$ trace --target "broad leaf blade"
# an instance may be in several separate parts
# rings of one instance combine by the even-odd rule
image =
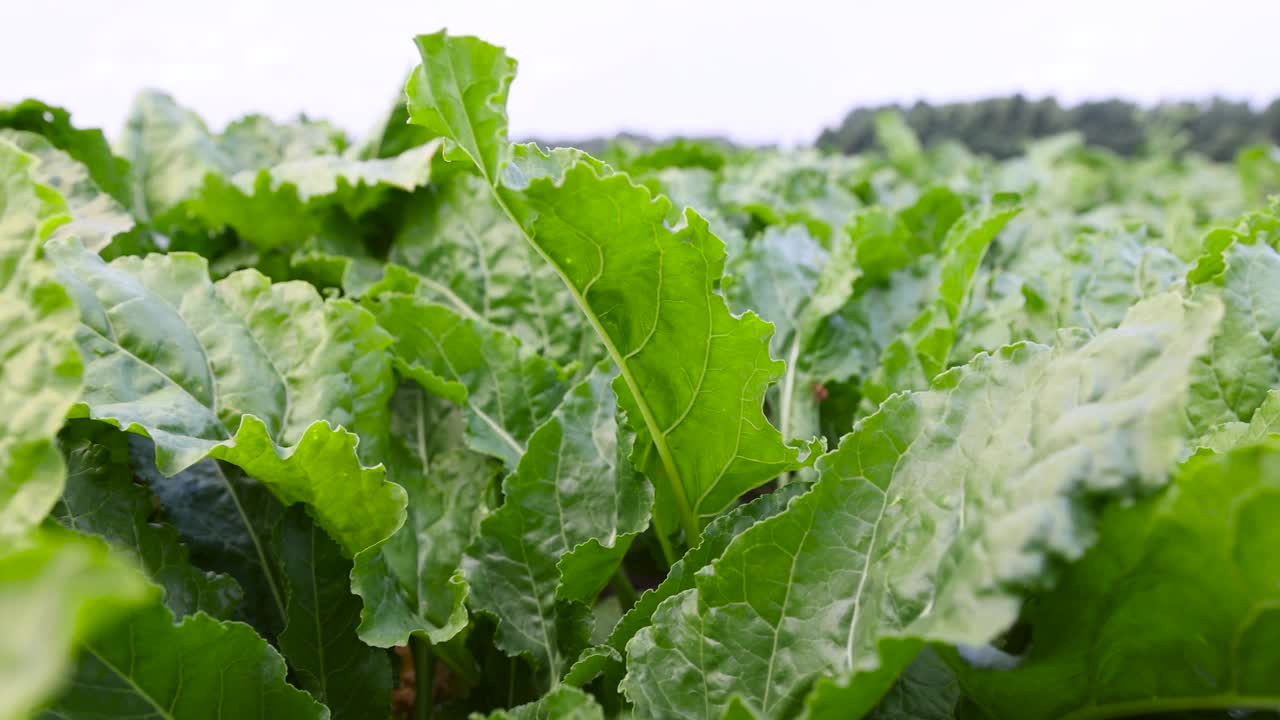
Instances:
[[[5,619],[5,632],[0,635],[0,719],[24,720],[32,710],[65,682],[75,644],[105,631],[136,607],[157,601],[159,593],[125,557],[110,551],[104,542],[57,529],[37,530],[25,538],[0,544],[0,609]]]
[[[327,707],[335,720],[358,720],[386,715],[389,707],[392,676],[389,659],[385,651],[364,644],[357,635],[362,604],[359,598],[351,594],[348,578],[352,571],[352,562],[343,556],[340,548],[317,527],[298,506],[285,513],[278,540],[280,561],[288,589],[287,624],[278,639],[280,650],[287,660],[298,685]]]
[[[391,479],[404,487],[408,495],[408,517],[403,527],[376,552],[358,556],[352,578],[353,589],[363,598],[365,607],[359,632],[365,642],[380,647],[408,644],[411,634],[425,635],[434,645],[450,640],[468,624],[464,602],[468,589],[459,572],[465,549],[477,534],[480,521],[491,505],[502,467],[499,462],[462,447],[463,412],[429,396],[414,383],[404,383],[394,397]]]
[[[507,93],[516,70],[516,63],[500,49],[473,37],[449,37],[444,30],[437,33],[417,36],[415,42],[424,62],[413,71],[407,85],[409,121],[451,142],[445,157],[458,160],[459,151],[473,163],[490,185],[496,183],[508,152],[506,106]]]
[[[78,668],[64,692],[42,717],[74,720],[106,717],[203,718],[246,717],[329,718],[328,710],[305,693],[285,682],[285,665],[279,654],[244,624],[218,621],[200,612],[176,624],[167,609],[157,605],[141,611],[85,644]]]
[[[1098,544],[1066,572],[1058,586],[1029,607],[1026,617],[1032,635],[1028,652],[1011,670],[980,670],[955,661],[963,688],[988,717],[1057,718],[1117,717],[1195,709],[1280,709],[1280,660],[1273,650],[1280,630],[1280,566],[1272,549],[1280,539],[1274,519],[1280,508],[1280,444],[1273,440],[1261,445],[1194,459],[1183,468],[1167,490],[1130,508],[1111,508],[1102,522]]]
[[[448,308],[415,296],[391,295],[367,302],[381,326],[394,338],[393,352],[398,370],[434,394],[466,407],[468,419],[467,430],[468,443],[474,450],[500,458],[511,469],[519,462],[530,436],[549,417],[570,384],[564,372],[553,363],[524,349],[517,338],[478,321],[464,318]]]
[[[416,195],[407,207],[389,254],[389,261],[400,264],[417,274],[417,293],[452,307],[464,316],[480,318],[517,336],[529,349],[563,364],[573,359],[589,360],[601,354],[590,340],[590,327],[577,314],[572,296],[551,267],[540,258],[493,197],[483,180],[470,174],[460,174],[445,184],[437,193]]]
[[[599,369],[572,389],[554,415],[535,432],[516,472],[504,482],[505,503],[481,523],[480,535],[469,550],[463,567],[471,590],[471,606],[499,618],[497,645],[510,655],[526,655],[556,678],[578,653],[591,631],[586,609],[614,571],[634,536],[646,527],[651,496],[645,484],[628,462],[629,438],[618,433],[615,401],[605,372]]]
[[[383,469],[364,467],[356,453],[357,436],[327,423],[343,423],[359,432],[364,457],[378,458],[386,441],[386,399],[392,390],[390,364],[384,350],[390,339],[378,329],[371,315],[345,301],[322,302],[314,289],[301,283],[272,284],[254,271],[239,272],[215,284],[210,282],[203,259],[187,254],[118,259],[109,265],[72,242],[48,245],[62,279],[79,303],[82,321],[76,336],[88,359],[85,391],[79,412],[153,438],[161,471],[173,474],[208,456],[231,461],[268,486],[285,503],[304,501],[347,553],[354,554],[388,537],[403,521],[404,491],[383,479]]]
[[[51,278],[47,264],[40,256],[40,246],[67,218],[65,203],[48,188],[34,182],[32,175],[33,158],[5,140],[0,140],[0,419],[0,538],[20,535],[40,522],[52,507],[62,490],[65,470],[63,460],[53,441],[81,388],[82,362],[74,341],[76,308],[66,292]]]
[[[59,523],[74,531],[103,538],[112,545],[131,554],[152,580],[165,590],[165,605],[179,618],[201,610],[215,617],[227,618],[241,602],[241,590],[232,578],[202,570],[191,564],[187,548],[179,542],[178,533],[172,526],[149,522],[153,509],[153,498],[144,486],[135,485],[130,467],[126,436],[113,430],[98,432],[79,424],[88,421],[74,421],[63,443],[69,464],[66,488],[52,515]]]
[[[753,701],[770,717],[795,709],[815,679],[830,677],[815,705],[839,695],[850,718],[869,710],[925,642],[981,644],[1016,620],[1020,599],[1017,588],[1043,582],[1053,558],[1077,558],[1092,541],[1089,503],[1159,486],[1180,449],[1182,412],[1193,362],[1205,349],[1222,310],[1216,302],[1187,306],[1177,295],[1165,295],[1135,307],[1122,327],[1089,341],[1064,333],[1058,349],[1018,344],[940,376],[931,391],[896,395],[819,462],[820,479],[813,490],[778,515],[745,531],[697,582],[697,589],[676,596],[659,607],[652,625],[628,644],[629,673],[624,687],[642,714],[716,717],[734,691]]]

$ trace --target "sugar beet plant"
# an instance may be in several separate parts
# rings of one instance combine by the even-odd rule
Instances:
[[[416,38],[422,59],[384,123],[356,144],[326,122],[245,117],[216,134],[165,94],[141,94],[116,147],[37,100],[0,108],[0,572],[0,718],[464,718],[1107,718],[1175,712],[1222,718],[1280,710],[1280,439],[1280,217],[1264,198],[1280,167],[1265,147],[1244,153],[1235,169],[1190,157],[1121,160],[1060,136],[999,164],[951,144],[924,149],[896,117],[880,118],[880,152],[849,158],[681,141],[650,147],[614,143],[600,156],[509,142],[505,104],[516,65],[499,47],[440,33]]]

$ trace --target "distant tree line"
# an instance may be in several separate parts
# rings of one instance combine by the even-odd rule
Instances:
[[[875,145],[875,115],[885,110],[897,110],[925,145],[944,140],[958,140],[975,151],[1003,159],[1020,153],[1029,141],[1068,131],[1079,131],[1087,143],[1129,156],[1153,149],[1196,152],[1220,161],[1230,161],[1241,148],[1260,143],[1280,144],[1280,98],[1261,110],[1253,109],[1250,104],[1217,98],[1203,102],[1170,102],[1147,108],[1120,99],[1093,101],[1065,107],[1053,99],[1032,100],[1020,95],[975,101],[939,104],[919,102],[909,106],[894,105],[853,109],[837,128],[825,130],[818,139],[818,147],[849,153],[863,152]]]

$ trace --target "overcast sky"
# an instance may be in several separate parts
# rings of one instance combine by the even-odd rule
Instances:
[[[255,110],[282,119],[301,111],[329,119],[357,134],[366,130],[389,102],[416,56],[410,36],[447,27],[453,34],[475,34],[504,47],[521,62],[510,103],[512,135],[569,138],[628,130],[652,134],[715,133],[750,142],[807,143],[854,105],[894,101],[967,99],[1017,91],[1072,101],[1115,94],[1144,102],[1218,94],[1262,103],[1280,95],[1280,0],[981,0],[910,2],[902,0],[642,1],[568,0],[368,0],[340,3],[318,0],[4,0],[5,33],[0,48],[0,103],[32,96],[69,107],[77,124],[103,127],[114,137],[123,122],[133,93],[144,86],[168,90],[219,129],[233,117]]]

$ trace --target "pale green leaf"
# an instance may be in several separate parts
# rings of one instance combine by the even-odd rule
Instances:
[[[33,181],[32,170],[34,160],[11,143],[0,138],[0,419],[0,538],[21,535],[40,522],[54,505],[63,487],[65,467],[53,440],[81,389],[82,360],[74,342],[76,307],[64,290],[51,278],[48,265],[40,256],[40,244],[68,219],[65,203],[52,190]]]
[[[37,159],[32,168],[33,180],[50,187],[61,195],[65,202],[70,220],[55,231],[51,237],[77,237],[90,249],[101,251],[119,234],[127,233],[135,227],[134,219],[122,205],[95,184],[87,168],[67,153],[57,148],[43,136],[30,132],[0,129],[0,140],[8,140]]]
[[[1280,510],[1280,444],[1275,441],[1191,460],[1163,493],[1128,508],[1113,507],[1103,517],[1098,544],[1066,572],[1056,588],[1029,605],[1025,619],[1032,633],[1028,652],[1006,670],[970,668],[956,660],[962,686],[985,717],[1074,720],[1142,716],[1197,709],[1280,710],[1280,658],[1273,649],[1280,638],[1280,564],[1273,550],[1280,538],[1275,518]]]
[[[977,269],[991,242],[1020,209],[1005,199],[998,198],[995,202],[970,212],[952,224],[939,251],[939,285],[936,297],[914,321],[885,348],[876,369],[863,381],[862,390],[864,404],[872,409],[894,392],[927,387],[932,378],[947,367],[947,361],[956,338],[960,315]]]
[[[741,533],[710,569],[696,576],[696,589],[674,596],[657,610],[653,624],[629,642],[626,690],[642,715],[713,719],[736,691],[773,717],[793,709],[816,680],[828,676],[814,702],[817,707],[839,698],[849,718],[868,712],[925,642],[982,644],[1016,621],[1021,599],[1018,589],[1044,581],[1055,559],[1077,559],[1093,540],[1090,510],[1102,497],[1126,496],[1161,485],[1181,447],[1182,414],[1193,362],[1204,352],[1222,311],[1218,302],[1189,305],[1172,293],[1135,306],[1124,324],[1093,339],[1064,332],[1056,349],[1018,344],[941,375],[930,391],[895,395],[819,462],[820,481],[781,513]]]
[[[244,271],[212,284],[203,258],[183,253],[143,258],[122,257],[108,265],[73,242],[47,245],[60,277],[80,305],[81,320],[76,337],[86,358],[85,391],[77,412],[153,438],[160,470],[171,475],[208,456],[234,463],[268,486],[283,503],[307,502],[319,523],[352,555],[388,537],[403,522],[404,490],[385,480],[382,467],[364,467],[360,459],[379,459],[385,450],[387,427],[386,401],[394,387],[385,349],[390,340],[366,311],[343,300],[322,301],[312,286],[301,283],[272,283],[254,271]]]
[[[110,551],[104,542],[54,528],[38,530],[25,537],[0,543],[0,609],[5,619],[5,631],[0,634],[0,717],[4,720],[24,720],[34,708],[65,683],[75,644],[105,631],[136,607],[158,600],[159,593],[125,556]]]
[[[485,717],[489,720],[604,720],[605,715],[602,709],[591,696],[576,688],[561,685],[537,701],[508,710],[499,710]],[[483,716],[473,715],[473,720]]]

